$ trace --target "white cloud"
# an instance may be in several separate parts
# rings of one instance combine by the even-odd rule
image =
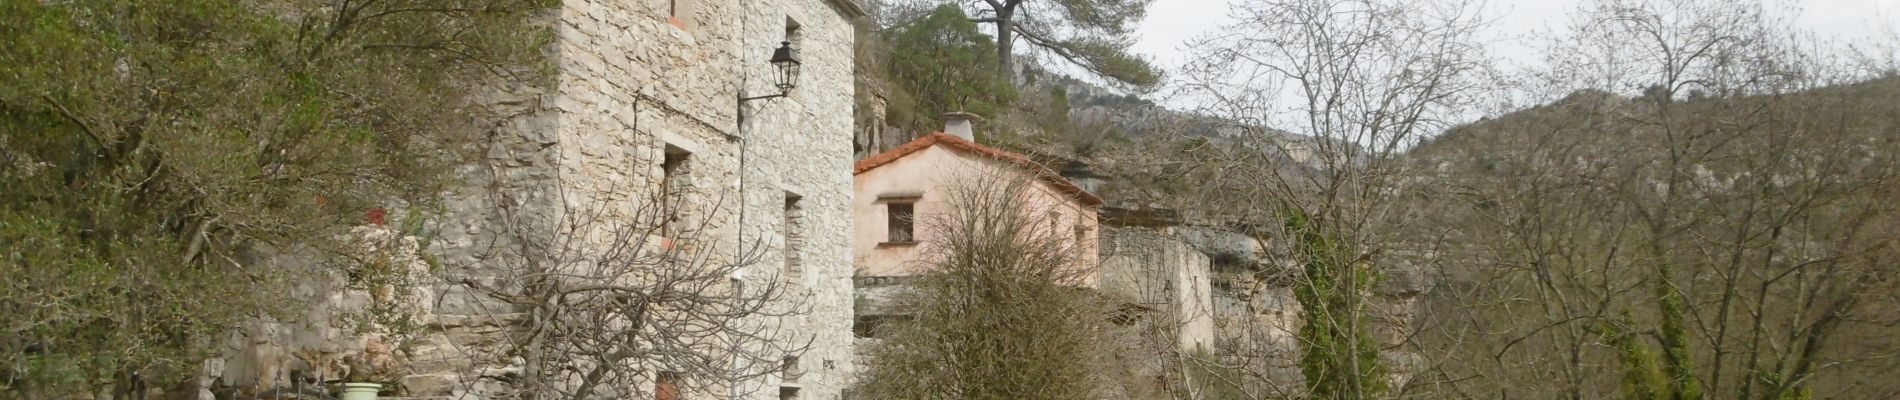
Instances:
[[[1195,37],[1215,32],[1232,21],[1229,15],[1230,0],[1157,0],[1150,6],[1147,18],[1139,28],[1140,40],[1133,48],[1135,52],[1152,58],[1158,65],[1169,68],[1179,65],[1188,57],[1182,46]],[[1812,32],[1824,40],[1847,41],[1884,35],[1893,41],[1896,30],[1900,30],[1900,0],[1807,0],[1787,3],[1787,7],[1779,7],[1780,3],[1771,3],[1771,9],[1791,8],[1796,12],[1793,25]],[[1495,21],[1491,28],[1494,44],[1493,53],[1512,64],[1526,65],[1538,62],[1536,46],[1531,42],[1532,38],[1561,31],[1568,20],[1568,15],[1581,4],[1581,0],[1490,0],[1485,3],[1486,17]]]

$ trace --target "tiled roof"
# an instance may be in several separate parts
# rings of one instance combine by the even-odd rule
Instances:
[[[924,136],[885,152],[871,156],[857,162],[854,169],[854,175],[866,172],[932,146],[941,144],[950,149],[983,156],[1023,167],[1063,192],[1090,206],[1098,206],[1103,203],[1101,199],[1075,185],[1052,170],[1019,154],[982,145],[948,134],[938,132]]]

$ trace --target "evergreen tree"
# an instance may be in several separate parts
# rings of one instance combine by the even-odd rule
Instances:
[[[995,45],[990,37],[980,32],[975,24],[958,7],[943,5],[925,18],[896,32],[888,57],[888,69],[893,89],[887,116],[893,125],[924,132],[938,130],[938,115],[950,111],[964,111],[993,117],[1016,100],[1016,91],[1010,83],[987,66],[997,63],[995,54],[989,52]]]
[[[544,0],[402,0],[375,2],[279,1],[74,1],[0,0],[0,89],[0,219],[0,360],[0,398],[91,397],[107,384],[124,397],[143,385],[165,387],[186,381],[212,346],[252,318],[280,315],[296,306],[278,290],[293,277],[260,266],[260,248],[296,251],[339,248],[349,226],[362,223],[371,209],[403,205],[422,210],[438,186],[446,159],[429,156],[457,146],[456,134],[477,135],[462,78],[494,71],[534,72],[545,35],[521,29],[527,17],[552,5]]]
[[[1113,82],[1141,88],[1152,87],[1160,82],[1161,72],[1146,60],[1129,53],[1128,49],[1134,42],[1132,35],[1135,26],[1144,16],[1150,0],[983,0],[975,3],[980,7],[974,22],[992,24],[997,34],[998,70],[1006,75],[1014,73],[1017,38],[1034,48],[1045,50],[1067,62]]]

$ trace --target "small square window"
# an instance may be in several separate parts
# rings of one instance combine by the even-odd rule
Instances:
[[[915,241],[914,233],[914,203],[894,203],[887,203],[888,221],[888,235],[887,242],[894,243],[910,243]]]
[[[782,380],[786,382],[798,382],[803,375],[803,371],[800,367],[800,358],[797,356],[784,356],[781,363],[782,373]]]
[[[675,193],[689,182],[685,178],[689,174],[691,153],[681,148],[666,144],[661,165],[661,180],[664,193]]]
[[[664,213],[660,222],[660,231],[662,235],[670,237],[677,236],[683,207],[690,202],[685,198],[691,185],[691,153],[675,146],[667,145],[664,150],[664,154],[661,165],[658,201]]]

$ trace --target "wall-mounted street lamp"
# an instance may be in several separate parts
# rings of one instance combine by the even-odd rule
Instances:
[[[738,102],[739,106],[735,113],[737,118],[736,129],[741,133],[727,136],[731,140],[738,141],[740,149],[739,166],[740,171],[738,184],[740,193],[745,193],[746,177],[747,143],[744,132],[746,128],[746,114],[743,104],[748,101],[782,97],[786,97],[796,85],[801,63],[795,49],[791,47],[789,41],[784,41],[774,52],[769,61],[778,71],[775,86],[781,91],[777,94],[752,97],[743,97],[743,86]],[[741,369],[739,354],[743,349],[740,342],[734,341],[729,349],[731,360],[729,375],[732,383],[729,387],[729,398],[735,400],[740,398],[738,381]],[[743,270],[732,272],[730,279],[734,289],[734,297],[743,302],[744,289]],[[746,208],[741,206],[738,218],[740,227],[745,225]],[[737,237],[738,243],[746,243],[742,228]]]
[[[796,82],[799,75],[801,64],[796,50],[792,48],[789,41],[784,41],[774,52],[769,62],[778,69],[776,87],[780,89],[780,93],[771,95],[751,97],[743,97],[738,100],[742,103],[747,101],[787,96],[792,89],[796,87]]]

